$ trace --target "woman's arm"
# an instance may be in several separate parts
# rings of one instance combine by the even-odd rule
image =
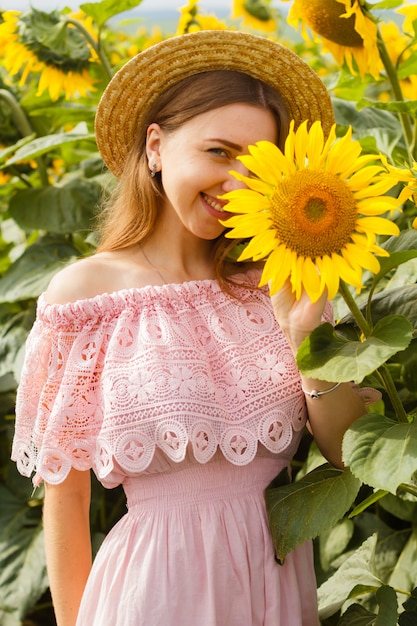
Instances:
[[[92,562],[91,549],[89,515],[91,488],[90,475],[89,471],[81,472],[73,469],[65,481],[58,485],[45,484],[45,495],[43,515],[47,566],[53,603],[57,622],[57,626],[75,626],[80,603]]]
[[[309,429],[312,433],[320,450],[330,463],[337,467],[343,467],[341,456],[342,440],[345,432],[354,421],[366,413],[365,405],[349,384],[345,383],[328,393],[321,395],[315,400],[306,394],[306,400],[309,419]],[[326,293],[314,305],[304,292],[300,299],[296,300],[288,282],[277,294],[272,297],[272,301],[276,318],[295,356],[303,340],[317,327],[322,323],[322,317],[326,301]],[[302,376],[302,388],[310,393],[312,390],[325,391],[334,386],[334,381],[328,381],[310,379]]]

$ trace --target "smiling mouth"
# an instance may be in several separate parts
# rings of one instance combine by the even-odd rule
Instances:
[[[224,206],[228,203],[221,203],[221,201],[214,198],[203,193],[202,192],[202,197],[205,202],[210,206],[217,211],[222,213],[225,212]]]

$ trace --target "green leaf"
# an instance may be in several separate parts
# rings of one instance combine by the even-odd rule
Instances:
[[[67,263],[76,259],[79,255],[78,251],[62,237],[55,237],[49,236],[41,239],[26,249],[24,253],[17,259],[0,280],[0,302],[16,302],[29,299],[36,298],[45,290],[53,275]]]
[[[407,113],[411,115],[415,115],[417,111],[417,100],[397,101],[388,101],[386,102],[370,100],[363,97],[357,104],[359,110],[364,107],[370,107],[374,109],[378,109],[387,111],[395,113]]]
[[[352,518],[356,516],[365,510],[370,506],[376,502],[377,502],[385,497],[390,493],[383,490],[377,490],[372,493],[366,498],[359,503],[351,512],[348,517]]]
[[[344,437],[343,444],[343,459],[355,476],[365,483],[376,489],[386,490],[395,495],[399,486],[403,483],[413,482],[413,477],[417,471],[417,422],[411,423],[398,423],[382,415],[374,414],[369,414],[360,418],[349,428]]]
[[[382,585],[376,592],[376,599],[379,607],[377,619],[375,621],[375,626],[397,626],[398,610],[398,606],[396,593],[394,589],[387,585]]]
[[[110,18],[125,11],[127,11],[140,5],[143,0],[102,0],[101,2],[85,3],[81,4],[80,7],[86,14],[92,17],[100,29]]]
[[[63,234],[83,230],[91,230],[94,208],[99,200],[101,191],[101,187],[96,182],[84,180],[78,177],[61,186],[25,189],[17,191],[10,201],[10,216],[24,229],[38,229]]]
[[[29,330],[33,323],[34,319],[33,311],[29,308],[29,312],[22,312],[12,317],[7,323],[0,325],[0,377],[10,372],[14,372],[15,365],[18,357],[19,352],[26,339]]]
[[[403,0],[381,0],[383,1],[372,4],[372,9],[393,9],[399,7],[403,4]]]
[[[403,605],[405,611],[400,616],[398,622],[399,626],[415,626],[417,619],[417,590],[416,588],[411,592],[411,597],[406,600]]]
[[[374,572],[374,568],[373,564],[377,539],[376,533],[367,539],[352,555],[348,557],[334,574],[318,588],[319,613],[321,620],[329,617],[338,611],[349,597],[356,595],[360,595],[365,590],[371,591],[375,590],[381,586],[381,582]]]
[[[57,133],[34,139],[18,149],[12,158],[7,160],[3,167],[6,167],[24,160],[32,159],[60,147],[65,144],[69,144],[84,141],[95,142],[95,134],[87,132],[85,124],[81,123],[68,133]]]
[[[26,136],[18,141],[16,143],[1,150],[0,151],[0,163],[6,160],[8,156],[21,148],[29,143],[36,137],[33,133],[32,135]]]
[[[386,497],[381,500],[380,505],[387,512],[401,520],[411,522],[415,519],[417,522],[417,501],[412,501],[406,500],[388,493]]]
[[[81,72],[83,68],[87,67],[91,54],[84,35],[76,28],[68,28],[59,11],[43,12],[32,7],[30,11],[23,14],[20,19],[19,35],[25,47],[33,52],[39,60],[47,65],[52,65],[66,72],[72,71]]]
[[[394,150],[398,150],[401,145],[405,149],[402,129],[396,114],[386,110],[382,110],[387,107],[375,108],[372,102],[356,97],[354,103],[338,99],[332,99],[335,109],[335,113],[337,122],[345,127],[352,126],[354,130],[354,138],[360,140],[364,152],[372,153],[382,152],[388,156],[392,157]],[[358,101],[362,103],[364,107],[358,110],[360,107],[356,105]],[[407,159],[405,151],[403,156]]]
[[[349,519],[344,518],[335,524],[332,528],[327,531],[320,533],[319,547],[320,561],[322,567],[324,571],[328,571],[336,559],[343,554],[352,538],[355,529],[354,527],[354,523]]]
[[[408,319],[413,328],[417,328],[417,309],[416,305],[417,299],[417,284],[413,284],[385,290],[372,297],[371,308],[371,317],[374,323],[384,318],[389,314],[402,316]],[[352,316],[348,315],[342,321],[342,323],[352,321]],[[365,309],[365,305],[360,307],[363,313]]]
[[[373,281],[375,286],[386,274],[400,265],[414,258],[417,258],[417,230],[413,229],[408,230],[402,231],[398,237],[391,237],[381,246],[390,253],[390,257],[379,257],[380,271],[375,275]]]
[[[0,510],[0,624],[12,623],[14,617],[22,619],[28,610],[33,607],[36,602],[48,586],[47,580],[43,538],[40,521],[40,514],[35,518],[32,511],[25,501],[18,497],[3,485],[0,485],[0,500],[2,504]]]
[[[376,617],[375,613],[369,611],[361,605],[357,604],[354,604],[349,606],[347,610],[343,614],[340,619],[337,623],[337,626],[374,626],[375,619]]]
[[[321,325],[308,336],[301,345],[297,354],[297,365],[303,375],[318,379],[345,382],[353,381],[358,384],[368,375],[382,365],[392,356],[409,345],[412,338],[412,327],[409,321],[403,316],[388,316],[380,320],[375,326],[371,334],[363,341],[348,341],[336,332],[331,324],[327,323]]]
[[[417,55],[414,50],[411,55],[403,61],[402,61],[400,66],[397,71],[398,77],[400,79],[405,79],[412,75],[415,75],[417,72]]]
[[[266,503],[270,527],[277,556],[282,561],[298,545],[317,536],[340,520],[349,508],[357,495],[360,485],[359,481],[354,478],[349,470],[338,470],[328,465],[324,465],[307,474],[300,480],[294,483],[277,487],[268,487],[266,491]]]
[[[389,237],[386,241],[381,244],[381,247],[388,251],[391,254],[396,251],[413,250],[417,250],[417,230],[411,228],[400,232],[399,236],[395,236]],[[384,257],[380,257],[380,263],[390,260]]]
[[[392,586],[403,591],[407,591],[411,592],[415,585],[417,580],[417,540],[416,531],[414,530],[410,536],[409,539],[397,560],[388,582]]]

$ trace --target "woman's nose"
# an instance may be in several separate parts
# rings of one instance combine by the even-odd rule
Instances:
[[[222,186],[225,193],[239,189],[247,188],[247,185],[242,181],[237,179],[234,175],[229,172]],[[248,176],[249,172],[247,168],[239,161],[236,160],[233,165],[232,170],[235,171],[244,176]]]

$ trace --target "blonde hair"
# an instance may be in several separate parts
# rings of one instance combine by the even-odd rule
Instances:
[[[225,70],[217,70],[198,74],[185,78],[164,92],[150,109],[143,127],[139,129],[118,184],[103,206],[98,229],[100,237],[99,252],[120,250],[145,240],[152,232],[164,199],[164,193],[159,173],[152,179],[149,170],[146,153],[146,128],[152,123],[158,123],[166,132],[173,132],[187,122],[201,114],[220,107],[236,103],[244,103],[268,110],[275,116],[277,127],[277,145],[283,147],[289,126],[288,115],[281,97],[273,88],[259,80],[240,72]],[[228,251],[236,245],[236,241],[227,239],[222,234],[214,243],[213,251],[217,278],[224,282],[223,270]]]

